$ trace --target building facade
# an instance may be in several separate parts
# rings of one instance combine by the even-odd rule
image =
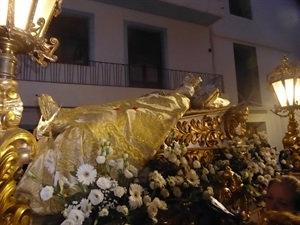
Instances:
[[[71,65],[65,68],[76,68],[70,71],[60,70],[56,76],[67,76],[71,79],[77,79],[77,84],[57,81],[47,82],[19,80],[19,87],[25,109],[22,121],[23,127],[32,127],[38,123],[37,94],[46,93],[53,96],[56,101],[64,107],[72,107],[85,104],[94,104],[108,102],[120,99],[135,97],[159,89],[172,89],[175,75],[165,71],[187,71],[210,75],[222,75],[222,95],[229,100],[233,105],[246,104],[250,106],[249,122],[258,130],[262,129],[267,131],[270,143],[279,149],[282,147],[281,140],[286,130],[287,119],[279,117],[270,112],[275,102],[273,95],[267,87],[266,77],[274,68],[280,64],[285,53],[291,61],[300,62],[300,3],[296,0],[245,0],[241,1],[227,0],[63,0],[63,13],[58,18],[54,18],[48,33],[58,38],[61,44],[58,54],[59,58],[57,65]],[[84,73],[91,68],[91,62],[125,65],[128,70],[124,76],[108,76],[109,80],[119,81],[123,84],[116,86],[106,85],[84,85],[80,82]],[[105,79],[97,71],[94,75],[98,79]],[[31,76],[35,73],[35,69],[31,69]]]

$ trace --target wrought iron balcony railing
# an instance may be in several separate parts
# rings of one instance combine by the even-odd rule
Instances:
[[[167,69],[160,69],[142,66],[135,66],[124,64],[90,61],[88,65],[53,63],[49,63],[47,67],[44,68],[31,61],[27,55],[19,55],[18,57],[21,69],[20,76],[16,79],[23,81],[36,81],[40,82],[63,83],[71,84],[92,85],[106,86],[125,87],[154,88],[152,89],[169,89],[171,90],[177,88],[188,73],[192,73],[201,77],[203,81],[201,85],[206,85],[213,84],[218,87],[223,91],[223,76],[218,74],[211,74],[198,72]],[[145,77],[150,77],[149,82]],[[152,85],[146,85],[152,82]],[[150,78],[154,76],[154,80]],[[137,79],[138,76],[141,80]]]

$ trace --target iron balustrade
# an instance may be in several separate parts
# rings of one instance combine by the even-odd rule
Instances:
[[[48,63],[48,66],[44,68],[29,59],[31,58],[26,55],[18,55],[18,58],[20,66],[20,74],[16,79],[23,81],[32,81],[43,82],[60,83],[103,86],[126,87],[132,87],[132,77],[142,76],[133,72],[133,71],[137,71],[137,73],[144,73],[153,74],[157,69],[152,67],[138,66],[134,66],[134,70],[132,65],[116,63],[90,61],[88,65],[55,63]],[[213,74],[190,71],[167,69],[161,69],[157,72],[163,76],[161,87],[156,87],[159,89],[173,90],[179,86],[186,75],[192,73],[197,76],[199,76],[203,79],[201,86],[213,85],[220,88],[223,92],[223,76],[219,74]],[[138,86],[141,88],[147,88],[147,85],[143,86]]]

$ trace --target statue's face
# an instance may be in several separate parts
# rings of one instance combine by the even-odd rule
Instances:
[[[4,79],[0,79],[0,119],[1,117],[0,126],[0,130],[2,130],[13,127],[17,127],[21,121],[23,109],[23,104],[19,95],[17,91],[17,82],[14,80]]]

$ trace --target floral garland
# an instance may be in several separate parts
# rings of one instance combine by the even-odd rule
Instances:
[[[268,183],[276,174],[278,153],[268,143],[266,133],[262,132],[249,138],[240,138],[224,141],[214,148],[214,158],[212,162],[208,162],[200,160],[194,160],[190,164],[185,155],[188,148],[174,140],[170,146],[164,145],[162,157],[153,159],[140,172],[130,163],[126,152],[121,159],[113,159],[113,149],[109,140],[102,140],[98,150],[95,167],[89,164],[82,164],[71,172],[73,182],[63,176],[57,178],[54,186],[45,186],[41,189],[40,196],[42,201],[47,201],[53,197],[58,197],[64,202],[65,208],[61,213],[62,225],[103,224],[116,220],[123,224],[161,224],[167,221],[171,225],[176,219],[176,223],[185,224],[192,222],[196,224],[212,219],[220,224],[237,224],[237,214],[241,213],[244,209],[233,200],[235,195],[240,198],[241,190],[246,191],[255,200],[260,199],[259,204],[263,205],[261,194]],[[44,165],[50,170],[51,165]],[[34,174],[31,174],[33,178],[38,179]],[[214,216],[206,218],[209,214]]]

